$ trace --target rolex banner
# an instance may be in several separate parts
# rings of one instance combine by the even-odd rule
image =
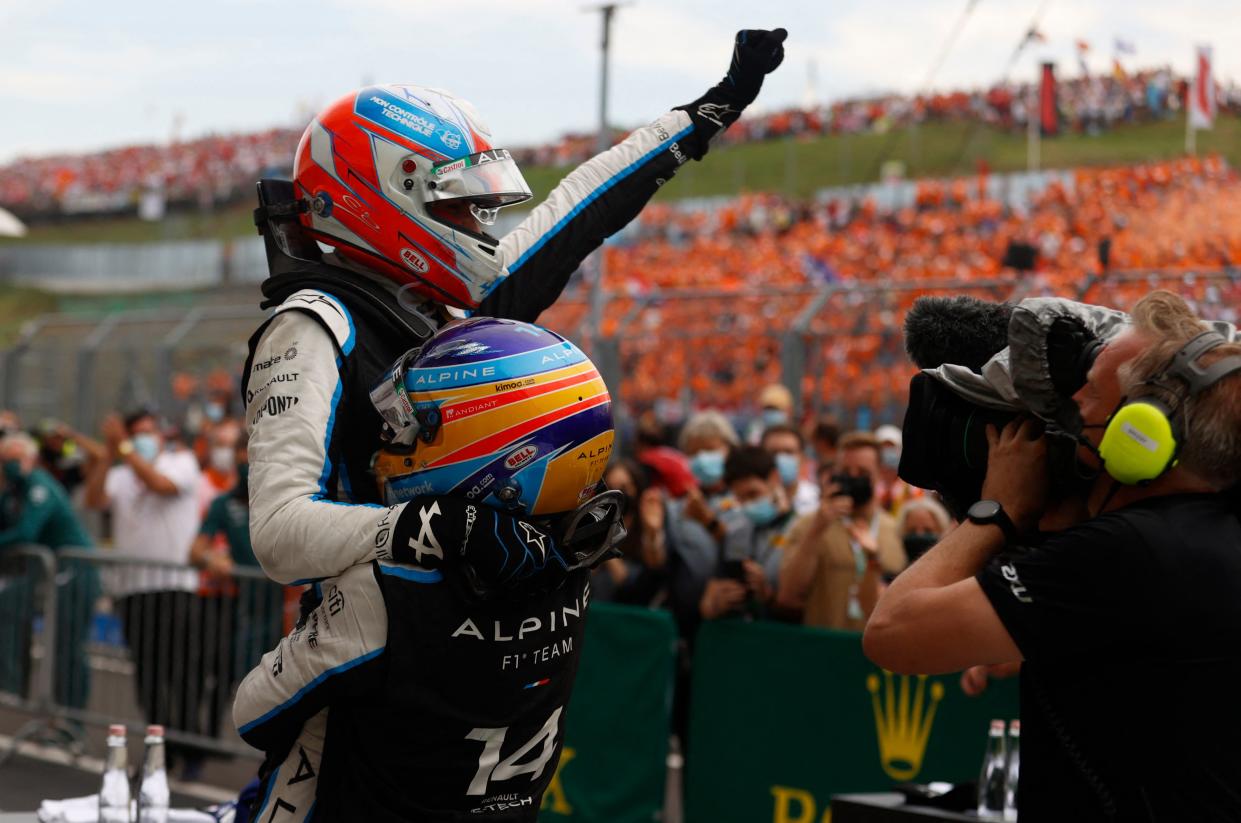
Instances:
[[[674,620],[665,612],[600,603],[591,605],[586,625],[581,661],[566,719],[565,744],[556,773],[543,799],[541,823],[568,821],[575,823],[645,823],[657,819],[664,802],[669,721],[676,640]]]
[[[712,823],[729,820],[781,823],[828,823],[833,794],[889,790],[893,783],[976,780],[986,745],[990,719],[1017,718],[1017,681],[994,682],[980,698],[968,698],[961,692],[958,675],[928,677],[891,675],[871,664],[862,654],[860,635],[776,624],[724,620],[704,624],[697,638],[687,766],[686,823]]]

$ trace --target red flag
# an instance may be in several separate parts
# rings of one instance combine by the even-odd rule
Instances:
[[[1040,124],[1043,135],[1054,135],[1058,133],[1058,114],[1056,100],[1056,83],[1053,63],[1043,63],[1040,90]]]
[[[1194,81],[1187,89],[1187,103],[1190,128],[1197,130],[1212,128],[1216,110],[1215,87],[1212,71],[1212,54],[1210,46],[1203,46],[1198,49]]]

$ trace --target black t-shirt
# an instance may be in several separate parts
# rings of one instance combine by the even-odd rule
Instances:
[[[1218,495],[1178,495],[1148,499],[996,556],[978,576],[979,583],[1026,660],[1021,673],[1022,762],[1019,810],[1023,822],[1084,820],[1163,821],[1241,821],[1241,537],[1241,522],[1230,502]]]

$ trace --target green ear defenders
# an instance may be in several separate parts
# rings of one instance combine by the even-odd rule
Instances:
[[[1225,377],[1241,370],[1241,356],[1226,357],[1205,368],[1196,363],[1203,354],[1229,341],[1214,330],[1196,335],[1177,352],[1163,371],[1142,384],[1164,391],[1171,400],[1167,402],[1150,395],[1130,400],[1124,400],[1108,421],[1097,451],[1108,474],[1121,483],[1131,485],[1146,483],[1158,478],[1176,464],[1176,457],[1183,441],[1183,412],[1185,401],[1199,394]],[[1173,378],[1184,382],[1186,389],[1180,389],[1169,381]]]

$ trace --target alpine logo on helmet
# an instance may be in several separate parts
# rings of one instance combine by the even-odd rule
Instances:
[[[397,430],[393,441],[412,446],[378,452],[372,466],[385,499],[391,504],[425,492],[429,483],[433,494],[462,494],[472,500],[533,515],[563,513],[578,507],[583,489],[593,489],[603,475],[607,459],[579,460],[579,454],[604,455],[611,451],[614,436],[609,393],[597,369],[579,348],[555,333],[531,324],[491,318],[473,318],[447,326],[425,344],[417,355],[400,359],[401,379],[413,407],[438,410],[436,416],[420,416],[415,437]],[[546,351],[565,351],[566,358],[546,361]],[[371,393],[376,402],[392,403],[387,392]],[[422,379],[428,374],[451,376],[431,382]],[[389,419],[386,408],[378,408]]]

